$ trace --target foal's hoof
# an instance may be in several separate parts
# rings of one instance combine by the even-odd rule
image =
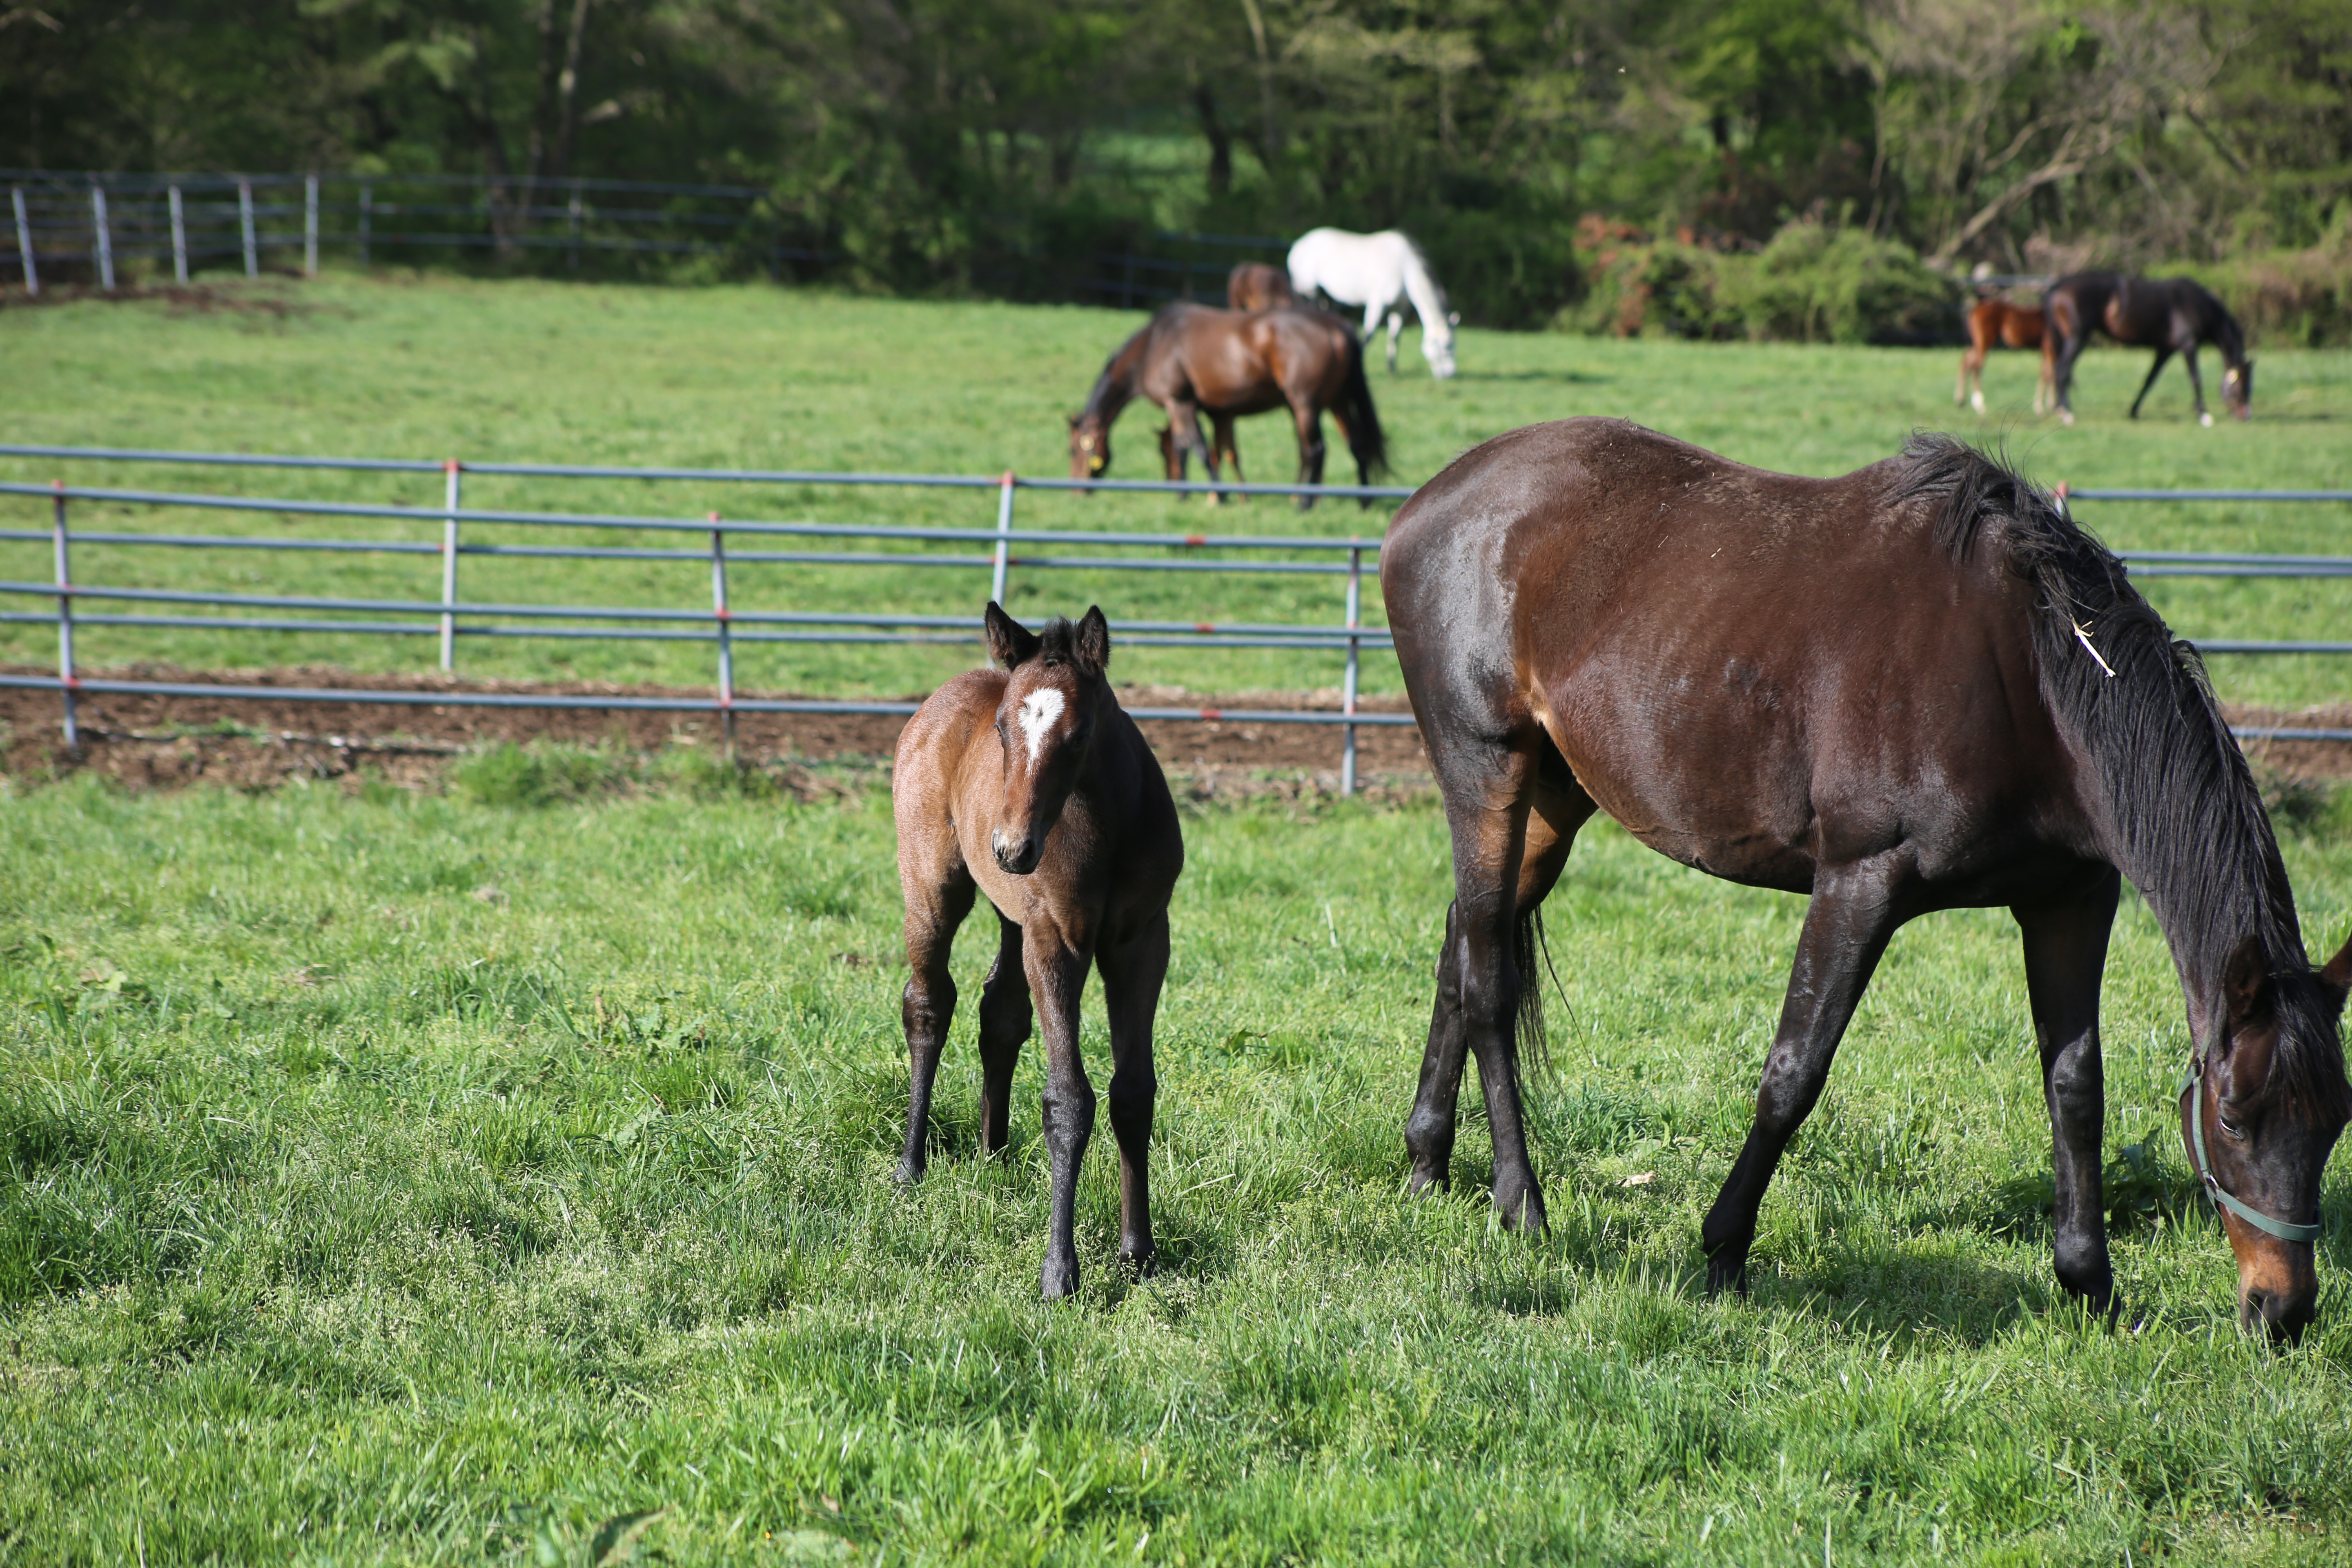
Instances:
[[[2200,426],[2210,428],[2213,426],[2214,422],[2210,411],[2200,415],[2199,419]]]
[[[1532,1235],[1543,1234],[1548,1228],[1548,1217],[1544,1202],[1539,1191],[1532,1187],[1512,1192],[1499,1187],[1493,1193],[1493,1202],[1503,1227]]]
[[[1078,1270],[1075,1258],[1056,1259],[1049,1258],[1044,1267],[1041,1282],[1041,1298],[1047,1302],[1057,1301],[1075,1295],[1078,1288]]]
[[[1744,1300],[1749,1294],[1747,1258],[1744,1254],[1737,1258],[1709,1258],[1707,1276],[1707,1291],[1710,1296],[1721,1295],[1727,1289],[1734,1291]]]
[[[892,1174],[894,1183],[900,1187],[910,1187],[920,1182],[926,1173],[926,1167],[924,1163],[903,1158]]]
[[[1119,1256],[1121,1265],[1132,1278],[1139,1279],[1150,1277],[1155,1270],[1157,1253],[1155,1245],[1147,1243],[1139,1248],[1122,1247]]]

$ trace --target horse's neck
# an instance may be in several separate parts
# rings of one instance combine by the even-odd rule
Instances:
[[[1111,423],[1137,395],[1136,383],[1151,331],[1148,328],[1139,333],[1107,363],[1082,411],[1082,417],[1094,417],[1105,424]]]

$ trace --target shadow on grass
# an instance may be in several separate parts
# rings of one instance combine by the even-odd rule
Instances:
[[[1593,385],[1612,384],[1617,380],[1615,376],[1558,369],[1531,369],[1513,371],[1490,371],[1459,370],[1454,379],[1465,382],[1528,383],[1549,383]]]

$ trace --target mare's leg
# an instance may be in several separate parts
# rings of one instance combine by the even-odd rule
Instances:
[[[1080,1000],[1092,955],[1072,944],[1049,920],[1040,916],[1024,930],[1023,965],[1037,1005],[1046,1060],[1041,1114],[1051,1172],[1051,1205],[1048,1241],[1042,1271],[1042,1294],[1049,1300],[1069,1296],[1077,1289],[1078,1270],[1073,1237],[1076,1183],[1095,1121],[1097,1097],[1084,1068],[1079,1049]]]
[[[1392,374],[1396,373],[1399,349],[1399,342],[1403,325],[1403,319],[1401,310],[1391,310],[1387,316],[1387,326],[1386,354],[1388,370]]]
[[[2116,1299],[2105,1222],[2101,1158],[2104,1109],[2103,1073],[2098,1020],[2102,974],[2120,882],[2110,870],[2089,891],[2063,902],[2011,910],[2021,930],[2030,1000],[2042,1068],[2044,1094],[2053,1134],[2054,1233],[2055,1271],[2062,1284],[2099,1310],[2111,1309]]]
[[[2182,352],[2186,366],[2191,382],[2195,409],[2201,426],[2210,427],[2213,419],[2206,406],[2202,393],[2201,377],[2198,363],[2197,345],[2192,337]]]
[[[1299,457],[1297,483],[1302,485],[1322,485],[1328,453],[1321,428],[1321,416],[1310,395],[1296,395],[1289,399],[1297,431]],[[1313,496],[1301,496],[1297,498],[1298,510],[1312,508]]]
[[[953,1015],[957,995],[949,963],[953,937],[975,900],[976,886],[950,832],[912,835],[904,822],[900,826],[902,889],[906,900],[905,938],[910,973],[902,995],[902,1021],[908,1047],[910,1080],[908,1124],[896,1178],[903,1184],[919,1180],[927,1169],[929,1120],[939,1059]]]
[[[1149,1147],[1156,1103],[1153,1034],[1158,1002],[1170,954],[1168,921],[1163,911],[1144,932],[1120,949],[1105,949],[1098,962],[1104,982],[1114,1068],[1108,1091],[1108,1113],[1120,1157],[1122,1261],[1139,1270],[1148,1265],[1155,1250],[1150,1229],[1149,1189]]]
[[[1407,1147],[1412,1162],[1410,1191],[1450,1187],[1450,1163],[1456,1133],[1458,1092],[1468,1045],[1463,1026],[1457,902],[1448,906],[1445,933],[1437,967],[1437,991],[1416,1100],[1406,1128]],[[1597,807],[1576,782],[1555,748],[1546,742],[1538,769],[1517,893],[1516,912],[1522,915],[1539,907],[1564,868],[1576,833]],[[1522,984],[1540,984],[1540,976],[1523,975]]]
[[[1221,413],[1212,413],[1212,420],[1214,448],[1230,466],[1235,483],[1245,483],[1235,437],[1235,419],[1234,416]]]
[[[1032,1031],[1034,1017],[1023,959],[1022,926],[999,913],[1000,946],[983,985],[979,1010],[979,1046],[982,1065],[982,1131],[983,1151],[992,1155],[1004,1150],[1009,1137],[1009,1099],[1013,1077],[1022,1047]]]
[[[2136,419],[2139,416],[2141,405],[2163,368],[2176,351],[2170,344],[2158,346],[2152,366],[2131,406],[2129,417]]]
[[[2062,331],[2059,336],[2053,372],[2053,405],[2063,424],[2070,425],[2074,421],[2070,401],[2074,363],[2089,341],[2087,329],[2078,331]]]
[[[1853,865],[1820,868],[1800,941],[1780,1024],[1762,1074],[1751,1131],[1701,1229],[1710,1290],[1747,1287],[1747,1265],[1761,1200],[1780,1158],[1822,1093],[1839,1041],[1889,939],[1903,919],[1899,897],[1911,870],[1909,863],[1882,857]]]

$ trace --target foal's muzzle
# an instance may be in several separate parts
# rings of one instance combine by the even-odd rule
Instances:
[[[1015,839],[1001,829],[992,831],[991,841],[992,852],[999,867],[1009,874],[1024,876],[1033,872],[1042,858],[1043,843],[1034,833]]]

